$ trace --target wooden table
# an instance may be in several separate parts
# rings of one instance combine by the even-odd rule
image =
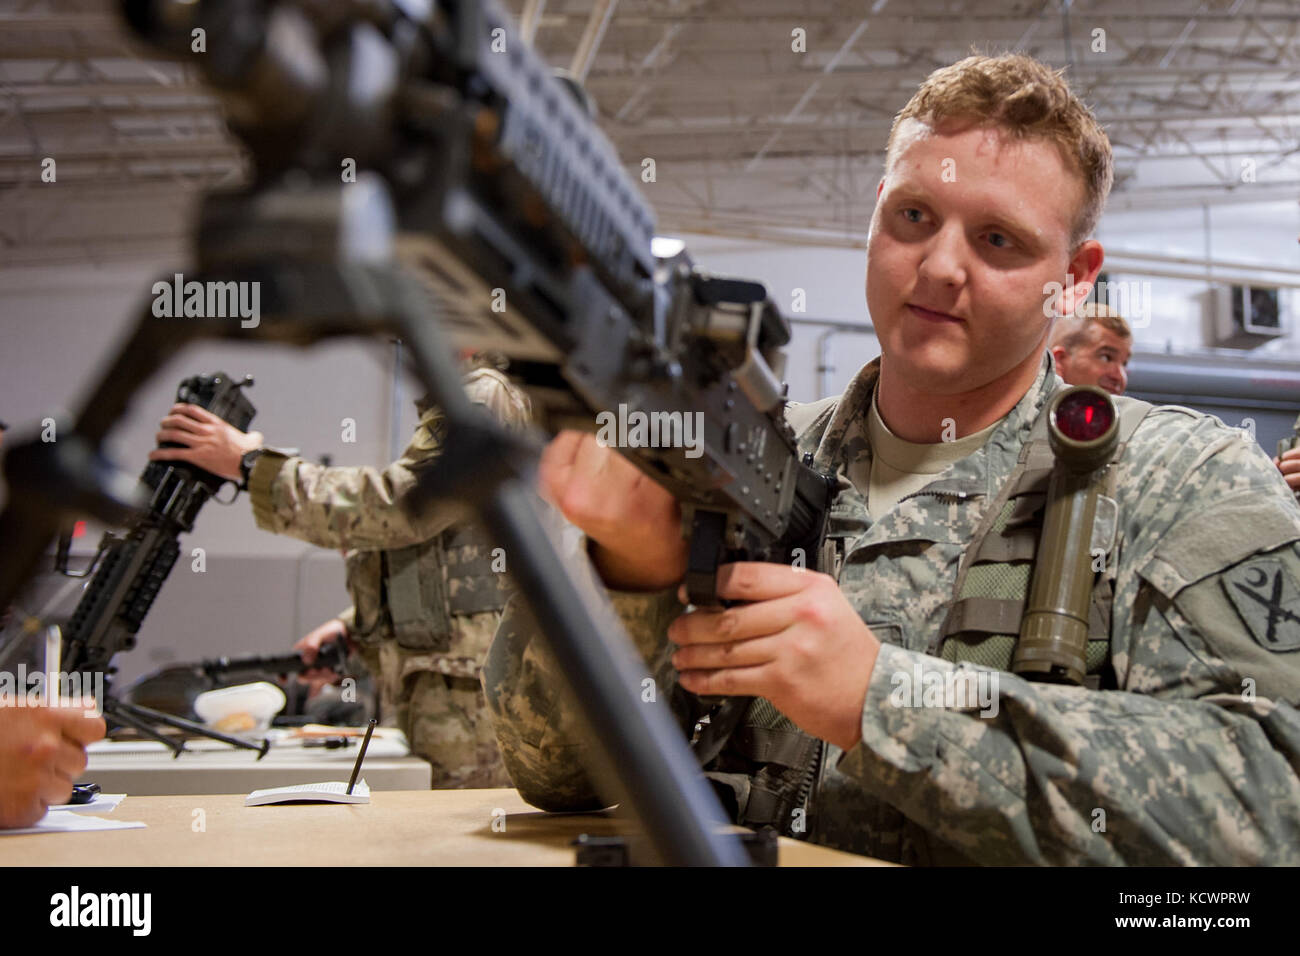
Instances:
[[[315,804],[244,807],[242,795],[163,796],[127,797],[108,818],[147,823],[146,829],[0,837],[0,866],[250,866],[369,865],[564,866],[574,864],[572,840],[580,834],[615,835],[628,832],[630,822],[609,812],[590,814],[545,814],[527,805],[514,789],[374,791],[368,805]],[[831,866],[889,865],[876,860],[782,838],[779,857],[782,865]]]

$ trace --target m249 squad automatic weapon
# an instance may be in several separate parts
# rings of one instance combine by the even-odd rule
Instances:
[[[193,704],[199,695],[212,690],[258,681],[281,682],[289,701],[274,721],[277,726],[310,722],[312,718],[305,713],[306,685],[295,682],[294,677],[314,669],[324,669],[347,675],[347,652],[342,640],[322,645],[312,664],[307,666],[298,653],[207,658],[196,662],[172,663],[138,679],[122,691],[125,698],[132,703],[193,721],[199,720]],[[350,707],[351,712],[361,711],[363,707]]]
[[[694,603],[714,604],[715,568],[728,560],[768,560],[817,568],[832,482],[802,460],[784,416],[783,360],[791,329],[759,282],[710,276],[693,267],[686,254],[658,260],[652,250],[655,217],[582,101],[522,42],[496,2],[255,3],[236,4],[127,2],[129,19],[152,41],[197,63],[230,107],[231,126],[252,151],[261,187],[208,216],[230,224],[280,202],[284,219],[301,227],[313,198],[325,209],[360,183],[340,182],[342,167],[376,171],[393,198],[399,258],[419,276],[433,313],[461,346],[499,351],[552,419],[592,420],[597,413],[619,411],[662,433],[683,436],[700,419],[703,435],[619,449],[682,502],[691,545],[687,586]],[[328,184],[317,189],[275,185],[288,172]],[[206,51],[193,53],[193,30],[206,29]]]

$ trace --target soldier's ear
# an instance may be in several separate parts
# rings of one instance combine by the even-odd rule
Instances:
[[[1104,261],[1104,251],[1101,243],[1096,240],[1086,240],[1076,249],[1069,264],[1067,279],[1062,291],[1060,306],[1060,315],[1073,315],[1086,300],[1095,283]]]
[[[1058,374],[1063,374],[1064,366],[1068,359],[1068,352],[1062,345],[1054,345],[1050,349]]]

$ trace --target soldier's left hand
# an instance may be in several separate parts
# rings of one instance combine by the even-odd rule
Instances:
[[[831,576],[773,563],[749,562],[725,565],[718,571],[718,594],[723,599],[749,602],[727,608],[699,608],[674,620],[667,637],[679,646],[672,659],[684,689],[699,695],[765,697],[804,731],[849,751],[860,739],[861,709],[881,643],[850,605]]]

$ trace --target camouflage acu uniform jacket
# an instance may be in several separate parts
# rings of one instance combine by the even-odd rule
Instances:
[[[258,459],[249,477],[249,491],[258,527],[324,547],[347,549],[348,588],[355,605],[340,615],[354,638],[373,652],[381,644],[389,655],[395,646],[401,661],[385,677],[399,685],[413,672],[434,671],[456,677],[475,678],[500,617],[498,609],[448,615],[447,559],[467,566],[489,556],[466,553],[479,547],[459,543],[453,527],[466,516],[460,509],[437,506],[418,518],[406,514],[399,501],[441,451],[445,433],[442,411],[420,404],[421,418],[414,436],[400,458],[382,471],[367,467],[324,467],[269,451]],[[466,394],[505,424],[520,429],[530,418],[529,400],[497,369],[477,368],[465,375]],[[396,601],[397,581],[410,600]]]
[[[801,451],[814,452],[818,466],[841,475],[829,532],[844,545],[840,588],[883,644],[863,703],[860,743],[846,753],[826,743],[811,810],[810,839],[843,849],[906,863],[1058,864],[1300,863],[1300,523],[1300,513],[1279,474],[1254,441],[1210,416],[1174,407],[1156,408],[1145,417],[1116,467],[1120,522],[1109,650],[1119,689],[1099,690],[1035,683],[997,671],[998,714],[984,717],[970,708],[898,706],[890,700],[898,675],[958,667],[935,656],[962,554],[994,495],[1013,468],[1032,424],[1061,382],[1047,359],[1035,383],[983,446],[877,520],[867,513],[863,495],[844,478],[848,462],[872,455],[863,428],[879,366],[864,367],[843,396],[794,410]],[[576,760],[583,749],[568,702],[557,697],[552,661],[518,601],[511,602],[485,666],[484,682],[507,767],[526,800],[551,811],[591,808],[601,803]],[[613,595],[614,603],[675,713],[684,711],[664,629],[683,610],[670,593]]]

